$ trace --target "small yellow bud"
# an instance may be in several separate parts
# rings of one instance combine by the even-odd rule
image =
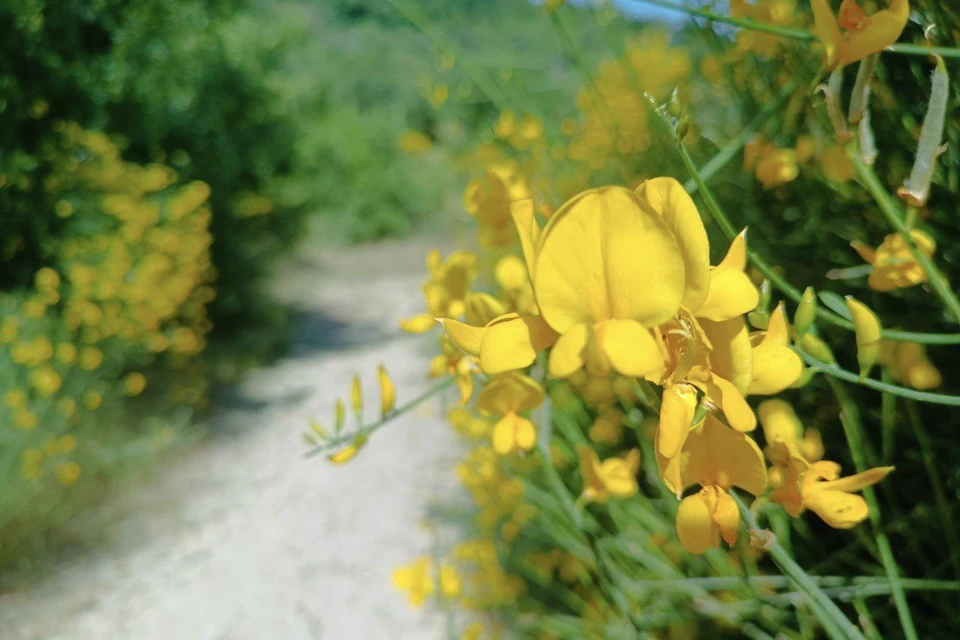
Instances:
[[[354,412],[359,415],[362,413],[363,403],[363,396],[361,382],[359,376],[354,376],[351,391],[351,402]]]
[[[344,426],[346,412],[344,402],[338,398],[335,403],[335,421],[334,425],[335,433],[339,434]]]
[[[815,320],[818,304],[816,293],[813,287],[807,287],[803,293],[802,297],[794,317],[794,326],[796,333],[796,340],[801,340]]]
[[[821,339],[813,334],[807,333],[797,343],[802,350],[823,363],[834,364],[836,361],[832,352],[828,345]]]
[[[381,363],[378,367],[378,375],[381,391],[381,415],[385,416],[393,411],[396,403],[396,392],[395,387],[384,366]]]
[[[880,348],[882,327],[879,320],[875,313],[866,306],[850,296],[846,296],[846,302],[855,326],[858,362],[860,367],[860,377],[865,379],[878,357]]]
[[[334,464],[343,464],[349,461],[355,457],[366,443],[368,439],[366,435],[359,435],[353,443],[338,451],[328,457],[329,461]]]

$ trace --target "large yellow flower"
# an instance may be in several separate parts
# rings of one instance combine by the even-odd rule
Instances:
[[[831,10],[827,0],[811,0],[811,5],[814,15],[816,32],[825,49],[827,66],[832,70],[860,60],[880,51],[896,42],[905,27],[910,11],[908,0],[892,0],[889,9],[880,11],[868,16],[855,0],[842,0],[838,17]]]

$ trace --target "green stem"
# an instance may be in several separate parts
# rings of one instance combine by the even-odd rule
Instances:
[[[871,522],[873,527],[875,540],[882,564],[892,587],[892,595],[904,635],[909,640],[919,640],[901,581],[899,570],[887,534],[880,528],[880,511],[873,487],[866,487],[862,492],[868,504]],[[828,378],[831,387],[841,406],[840,418],[857,472],[862,473],[868,469],[864,444],[864,431],[856,403],[841,382]]]
[[[779,542],[774,539],[767,547],[767,552],[784,574],[794,582],[802,593],[807,596],[814,608],[820,613],[818,617],[831,637],[864,640],[864,636],[842,611],[820,588],[816,580],[806,573]],[[759,531],[755,516],[746,506],[735,492],[730,492],[737,503],[741,517],[751,530]]]
[[[901,397],[923,402],[951,406],[960,406],[960,396],[955,396],[915,390],[883,382],[869,378],[862,378],[857,374],[843,369],[836,365],[830,364],[817,359],[809,354],[794,346],[794,350],[806,363],[816,371],[844,381]]]
[[[665,119],[665,124],[673,136],[680,156],[691,175],[692,185],[700,194],[718,225],[727,237],[732,240],[738,232],[717,201],[686,147],[677,135],[671,123]],[[952,344],[960,344],[960,333],[941,334],[883,329],[882,338],[891,340],[943,345]],[[748,246],[747,253],[750,262],[776,287],[789,298],[798,304],[802,298],[802,292],[776,273],[766,260]],[[849,331],[855,331],[853,322],[818,305],[816,312],[817,317],[833,325]]]
[[[453,385],[456,380],[456,376],[449,376],[412,400],[390,412],[377,421],[368,425],[362,426],[352,433],[339,436],[329,439],[305,453],[305,457],[312,457],[354,442],[359,437],[369,435],[394,419],[410,411],[429,399]]]
[[[950,287],[948,282],[930,258],[920,250],[910,233],[899,207],[881,183],[871,167],[863,162],[855,146],[851,145],[847,152],[856,169],[863,184],[873,197],[887,221],[901,236],[911,252],[914,259],[926,273],[930,285],[950,311],[956,321],[960,324],[960,301]]]

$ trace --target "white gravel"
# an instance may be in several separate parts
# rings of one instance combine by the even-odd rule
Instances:
[[[74,557],[38,585],[0,597],[0,637],[4,640],[178,640],[421,639],[444,638],[444,619],[439,613],[413,611],[389,583],[392,568],[430,550],[434,536],[421,525],[429,504],[458,497],[452,468],[458,456],[455,438],[439,419],[440,407],[435,400],[380,431],[352,463],[336,468],[322,459],[304,459],[301,435],[311,415],[329,424],[336,395],[347,397],[352,373],[363,375],[373,411],[377,405],[375,367],[383,360],[396,381],[400,403],[424,389],[428,338],[410,338],[397,329],[396,319],[421,310],[424,244],[392,242],[344,252],[309,248],[283,269],[277,287],[280,298],[293,304],[299,314],[291,352],[273,365],[252,373],[211,417],[211,436],[188,450],[173,455],[149,481],[104,506],[100,518],[116,518],[107,541]]]

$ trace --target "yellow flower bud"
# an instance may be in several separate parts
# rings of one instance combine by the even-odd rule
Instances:
[[[353,443],[338,451],[328,457],[329,461],[334,464],[343,464],[349,461],[355,457],[366,443],[368,439],[365,435],[359,435]]]
[[[335,421],[334,425],[335,433],[339,434],[344,426],[345,420],[345,414],[346,412],[344,402],[338,398],[335,403]]]
[[[832,352],[828,345],[821,339],[813,334],[807,333],[797,343],[802,350],[823,363],[834,364],[836,361]]]
[[[361,384],[359,376],[354,376],[351,391],[351,402],[353,410],[358,416],[362,413],[363,403],[363,396]]]
[[[877,315],[865,305],[847,295],[846,300],[848,308],[854,321],[857,347],[857,354],[861,378],[866,377],[879,356],[882,327]]]
[[[394,410],[396,402],[396,392],[395,387],[384,366],[381,363],[378,367],[378,375],[381,391],[381,415],[385,416]]]
[[[801,340],[815,320],[818,303],[816,294],[813,287],[807,287],[803,293],[802,297],[794,317],[794,326],[796,333],[796,339]]]

